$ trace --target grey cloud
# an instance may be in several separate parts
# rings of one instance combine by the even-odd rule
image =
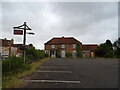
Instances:
[[[110,38],[112,41],[115,40],[118,32],[117,19],[118,11],[117,13],[118,8],[117,3],[112,3],[114,2],[109,3],[101,2],[103,3],[97,2],[87,2],[85,3],[81,2],[77,3],[73,2],[66,2],[68,3],[62,2],[58,3],[58,2],[53,3],[45,2],[47,3],[41,2],[15,2],[7,3],[9,2],[4,2],[2,8],[3,6],[3,14],[2,12],[3,18],[3,28],[2,33],[4,37],[8,37],[9,38],[11,37],[15,39],[15,43],[19,43],[23,41],[21,36],[14,36],[12,33],[13,29],[13,26],[21,25],[25,20],[30,27],[31,27],[33,32],[35,32],[35,36],[31,36],[27,35],[27,44],[32,43],[38,48],[43,49],[44,45],[45,42],[55,36],[57,37],[60,36],[72,36],[79,40],[83,43],[99,43],[105,41],[105,39]]]

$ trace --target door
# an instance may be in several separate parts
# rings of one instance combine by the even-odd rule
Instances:
[[[65,51],[62,51],[62,58],[66,57],[65,56]]]
[[[50,51],[50,56],[52,57],[56,57],[56,56],[55,53],[56,55],[55,51]]]

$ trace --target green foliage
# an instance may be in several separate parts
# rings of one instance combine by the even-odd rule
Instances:
[[[96,54],[96,55],[100,57],[111,58],[115,57],[115,55],[112,44],[110,40],[106,40],[106,42],[102,44],[101,44],[97,47]]]
[[[60,50],[61,49],[57,48],[56,53],[56,57],[58,58],[62,57],[60,55]]]
[[[72,57],[72,54],[70,53],[66,53],[65,56],[68,57]]]
[[[35,60],[39,58],[44,58],[49,56],[43,51],[45,50],[40,50],[34,49],[36,48],[32,46],[34,45],[30,44],[28,50],[26,50],[26,55],[28,59],[26,60]]]
[[[3,74],[8,73],[10,71],[12,73],[14,73],[22,71],[28,69],[30,69],[30,66],[27,64],[23,64],[23,59],[22,58],[13,56],[13,57],[10,58],[12,59],[7,59],[2,61],[2,70]],[[10,64],[10,69],[9,67]]]
[[[118,40],[117,40],[113,43],[114,51],[115,49],[115,54],[117,58],[120,58],[120,38],[119,36]]]
[[[20,72],[25,70],[30,69],[30,68],[29,64],[23,64],[23,58],[17,57],[11,57],[11,59],[9,59],[3,60],[2,65],[3,73],[6,74],[4,73],[8,74],[8,72],[15,73]],[[35,48],[31,43],[26,51],[26,63],[34,62],[36,60],[41,59],[49,56],[48,55],[48,54],[45,53],[44,50],[39,50],[35,49]],[[9,67],[10,64],[10,69]]]
[[[113,46],[110,40],[108,38],[105,43],[109,46],[112,47]]]
[[[30,44],[27,50],[26,51],[26,55],[27,57],[32,59],[36,59],[37,55],[37,53],[35,49],[35,47],[32,47],[34,46]]]
[[[77,43],[76,50],[77,54],[77,58],[81,58],[82,56],[82,50],[79,43],[78,45]]]
[[[44,53],[44,57],[48,58],[50,56],[46,53]]]

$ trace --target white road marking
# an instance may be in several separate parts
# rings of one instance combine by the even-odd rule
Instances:
[[[42,66],[67,66],[67,64],[61,64],[55,65],[45,64],[47,65],[43,64]]]
[[[43,68],[70,68],[66,66],[66,67],[65,66],[61,67],[55,66],[41,66],[41,68]]]
[[[72,73],[72,71],[36,71],[39,72],[47,72],[50,73],[48,72],[53,73]]]
[[[80,81],[67,81],[55,80],[22,80],[26,82],[41,83],[80,83]]]

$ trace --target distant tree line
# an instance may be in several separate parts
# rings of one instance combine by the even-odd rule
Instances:
[[[100,57],[109,58],[120,58],[120,38],[117,39],[119,40],[117,40],[113,43],[111,43],[111,41],[109,39],[105,41],[107,42],[100,44],[97,48],[96,53],[95,51],[96,55],[96,56]]]

